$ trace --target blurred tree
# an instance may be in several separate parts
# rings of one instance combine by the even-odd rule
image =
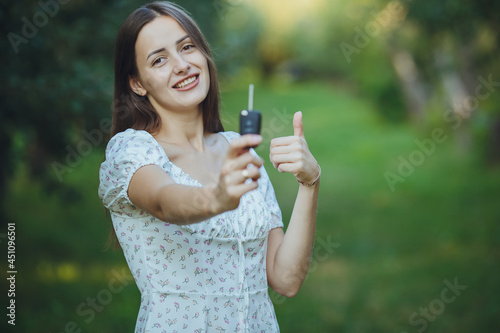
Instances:
[[[429,1],[391,2],[375,0],[359,2],[342,1],[332,2],[317,0],[306,3],[298,1],[286,6],[260,1],[254,5],[240,1],[219,0],[204,2],[186,0],[177,2],[191,13],[214,47],[215,55],[222,72],[234,74],[242,65],[251,65],[267,76],[278,71],[287,71],[291,79],[303,78],[326,79],[348,85],[365,97],[373,98],[385,118],[399,120],[409,118],[403,104],[417,119],[426,118],[429,105],[445,96],[458,115],[467,96],[474,96],[480,74],[486,79],[500,71],[500,63],[495,59],[498,53],[500,4],[484,0],[459,2],[448,0],[443,2]],[[141,5],[144,1],[96,0],[85,1],[75,0],[8,1],[0,0],[1,31],[4,37],[0,40],[3,88],[0,92],[2,121],[0,131],[0,152],[4,160],[0,167],[0,195],[5,195],[6,181],[17,168],[25,167],[34,178],[43,180],[48,189],[63,189],[66,199],[77,198],[78,192],[65,187],[64,176],[75,169],[83,158],[106,141],[112,101],[112,69],[114,40],[119,27],[128,14]],[[500,136],[487,123],[497,123],[500,106],[497,93],[482,101],[479,107],[488,120],[475,127],[462,126],[461,131],[468,135],[473,128],[488,142]],[[404,10],[386,13],[395,4],[400,4]]]
[[[78,198],[78,191],[67,186],[64,182],[65,175],[71,172],[97,147],[101,147],[107,142],[110,122],[113,87],[113,53],[116,34],[124,19],[134,10],[144,4],[144,1],[96,0],[85,1],[75,0],[8,1],[2,0],[0,4],[0,13],[2,38],[0,42],[3,87],[0,91],[2,121],[0,125],[0,155],[4,161],[0,165],[0,203],[5,193],[8,178],[19,168],[25,168],[31,176],[43,182],[48,190],[56,190],[65,192],[64,198],[69,200]],[[176,1],[191,13],[209,39],[214,38],[216,9],[212,2],[198,2],[194,0]]]
[[[430,98],[440,92],[456,119],[460,119],[460,126],[455,129],[457,141],[462,148],[468,148],[473,140],[474,118],[486,117],[489,121],[480,120],[476,125],[486,141],[481,142],[482,146],[496,144],[486,138],[499,137],[494,126],[484,125],[488,123],[496,124],[500,116],[500,98],[490,89],[498,89],[500,78],[494,75],[500,71],[498,60],[500,33],[500,3],[483,0],[477,1],[415,1],[404,3],[407,8],[407,20],[404,29],[412,28],[418,30],[419,39],[410,42],[401,40],[405,37],[405,30],[395,37],[396,43],[412,54],[420,71],[425,74],[427,83],[441,88],[426,96]],[[490,153],[495,150],[487,149]],[[479,110],[482,115],[477,115]],[[490,154],[489,159],[494,158]]]
[[[286,54],[278,60],[289,68],[299,68],[304,78],[327,79],[341,85],[345,85],[374,101],[380,114],[387,120],[410,120],[414,123],[435,126],[437,121],[454,125],[453,136],[461,147],[468,150],[475,141],[491,155],[499,137],[493,124],[498,122],[500,107],[499,95],[490,91],[487,98],[476,97],[478,84],[497,90],[499,79],[494,74],[500,72],[500,64],[497,60],[498,54],[500,4],[494,4],[488,1],[388,1],[358,1],[316,2],[315,11],[288,18],[293,24],[292,32],[278,34],[280,54]],[[267,45],[261,41],[270,40],[278,27],[271,24],[263,29],[260,45]],[[273,6],[261,9],[271,16]],[[280,64],[274,63],[272,70],[281,68]],[[299,6],[303,14],[308,8]],[[259,53],[265,57],[266,53],[259,49]],[[273,15],[269,20],[276,21]]]

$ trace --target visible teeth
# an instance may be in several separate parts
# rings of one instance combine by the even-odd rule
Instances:
[[[182,88],[191,83],[195,81],[196,80],[196,76],[193,76],[189,78],[176,85],[177,88]]]

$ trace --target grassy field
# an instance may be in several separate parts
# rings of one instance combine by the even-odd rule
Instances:
[[[309,274],[299,294],[291,299],[272,295],[282,332],[494,332],[500,328],[499,276],[500,272],[500,170],[485,167],[475,153],[464,153],[455,146],[452,132],[446,130],[444,142],[435,143],[432,153],[426,154],[414,141],[427,142],[432,139],[432,127],[415,129],[403,124],[396,125],[383,122],[371,104],[328,84],[298,84],[285,87],[257,86],[255,106],[264,113],[263,134],[265,141],[256,151],[267,160],[266,168],[273,182],[286,224],[290,215],[298,186],[291,175],[278,173],[268,161],[268,143],[272,137],[293,134],[291,119],[294,111],[303,110],[305,136],[322,169],[322,174],[315,249]],[[62,180],[79,188],[77,193],[65,195],[47,193],[20,170],[10,185],[7,213],[17,228],[18,302],[17,328],[24,332],[124,332],[133,332],[139,304],[139,294],[129,275],[124,273],[125,261],[120,252],[105,252],[104,247],[110,223],[97,196],[98,168],[103,156],[102,149],[96,148]],[[223,89],[225,129],[236,130],[239,110],[246,107],[246,88]],[[418,162],[404,177],[398,173],[402,160]],[[119,275],[124,289],[111,294],[108,284]],[[384,175],[388,172],[399,175],[403,181],[390,185]],[[92,306],[92,299],[100,299],[106,302]]]

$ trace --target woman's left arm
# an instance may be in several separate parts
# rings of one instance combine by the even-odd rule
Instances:
[[[267,260],[266,266],[269,285],[278,293],[291,298],[297,294],[307,274],[310,264],[314,241],[319,183],[320,167],[310,152],[304,137],[301,111],[294,114],[293,122],[294,130],[294,136],[276,138],[271,141],[270,158],[274,166],[281,172],[289,172],[295,175],[296,179],[305,184],[300,184],[290,221],[285,234],[282,228],[275,228],[270,231],[268,239]],[[311,183],[316,179],[317,181],[312,185],[303,185]]]

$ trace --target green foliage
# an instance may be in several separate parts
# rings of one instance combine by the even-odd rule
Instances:
[[[305,136],[323,171],[321,182],[315,251],[309,274],[299,294],[293,300],[272,295],[282,332],[416,332],[419,327],[409,324],[409,316],[440,296],[445,280],[452,281],[455,277],[468,288],[428,325],[427,332],[452,332],[493,331],[499,324],[496,315],[500,306],[494,295],[500,292],[494,276],[499,275],[498,260],[500,229],[497,222],[500,218],[499,201],[500,169],[484,170],[477,163],[477,155],[458,155],[450,140],[436,146],[435,151],[402,183],[397,184],[393,193],[384,178],[385,171],[397,172],[399,155],[407,158],[417,147],[413,141],[428,139],[430,131],[416,132],[407,125],[388,125],[373,113],[374,106],[331,84],[256,85],[256,105],[264,114],[263,134],[270,130],[277,136],[292,135],[291,116],[295,110],[303,110]],[[103,252],[110,222],[97,197],[97,173],[104,151],[96,150],[64,180],[79,188],[82,200],[69,205],[59,196],[47,196],[38,182],[22,171],[11,182],[11,194],[7,202],[9,222],[16,222],[18,233],[18,295],[19,309],[18,328],[23,331],[36,331],[40,325],[50,332],[61,332],[67,322],[74,321],[83,332],[117,332],[132,331],[135,324],[140,295],[131,281],[91,318],[76,311],[78,307],[107,288],[115,273],[127,268],[121,252]],[[290,216],[297,184],[290,175],[278,173],[268,161],[270,136],[256,151],[266,160],[265,166],[272,180],[286,223]],[[238,111],[246,105],[246,87],[227,89],[223,97],[227,130],[236,130]],[[325,247],[325,242],[338,244],[332,248]],[[89,310],[89,305],[79,310]]]
[[[305,135],[323,170],[319,209],[316,249],[327,239],[340,245],[325,257],[314,255],[310,273],[299,295],[292,300],[273,295],[282,332],[416,332],[418,327],[410,325],[408,317],[440,296],[444,281],[456,278],[469,287],[428,325],[426,332],[451,332],[494,331],[500,326],[497,316],[500,304],[494,296],[500,292],[494,277],[498,275],[500,174],[497,166],[486,165],[484,155],[498,162],[500,97],[498,89],[485,98],[457,130],[442,117],[452,106],[442,78],[451,72],[461,79],[467,96],[472,98],[480,75],[499,81],[498,47],[500,39],[500,4],[489,1],[405,1],[403,11],[389,16],[379,31],[368,34],[371,23],[394,2],[373,0],[347,1],[288,1],[280,6],[271,1],[176,1],[191,13],[211,43],[222,79],[224,126],[229,130],[237,130],[238,111],[246,107],[248,83],[256,83],[255,106],[263,112],[264,143],[256,151],[266,159],[271,137],[292,134],[291,116],[296,109],[304,111]],[[103,251],[111,223],[97,197],[98,171],[107,137],[102,122],[110,117],[113,88],[113,47],[118,29],[128,14],[145,2],[141,1],[70,1],[52,8],[45,23],[40,5],[56,1],[0,1],[2,85],[0,92],[0,156],[1,223],[15,222],[17,230],[18,294],[18,330],[60,332],[73,320],[83,332],[124,332],[133,330],[140,296],[132,281],[91,319],[76,310],[107,287],[116,272],[127,268],[122,253]],[[426,96],[418,129],[408,122],[410,105],[394,63],[394,53],[405,50],[412,58]],[[404,181],[395,183],[393,193],[384,176],[386,172],[397,174],[402,161],[419,149],[414,140],[428,140],[435,128],[443,128],[446,138]],[[266,166],[275,188],[286,222],[290,216],[297,186],[291,176],[277,173],[267,160]],[[84,133],[99,133],[83,155],[84,143],[90,140]],[[439,66],[435,56],[440,52],[448,56],[447,64]],[[54,161],[67,168],[58,176],[53,167]],[[24,25],[39,20],[31,34]],[[472,144],[457,150],[456,142],[465,142]],[[343,42],[353,47],[351,54],[342,48]]]
[[[110,127],[102,127],[102,120],[110,119],[113,91],[113,51],[117,31],[127,15],[142,5],[144,1],[70,1],[64,4],[48,0],[39,2],[21,1],[1,4],[2,34],[5,38],[0,39],[4,67],[1,74],[5,87],[0,92],[2,119],[0,126],[0,153],[7,158],[0,168],[0,186],[21,161],[27,161],[26,170],[41,180],[50,188],[66,188],[62,178],[69,172],[55,171],[69,166],[68,157],[74,149],[80,156],[88,154],[79,151],[77,145],[87,139],[83,131],[99,130],[103,139],[97,140],[90,149],[103,146]],[[215,15],[215,9],[210,2],[200,7],[198,2],[192,0],[181,3],[187,10],[200,19],[199,24],[208,38],[214,38],[214,21],[206,19]],[[58,168],[53,163],[60,163]]]

